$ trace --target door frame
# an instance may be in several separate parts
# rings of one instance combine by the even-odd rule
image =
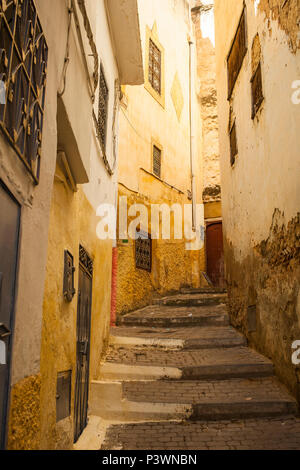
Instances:
[[[0,424],[3,434],[2,443],[0,440],[0,450],[6,449],[8,436],[9,414],[11,398],[11,386],[12,364],[14,340],[15,324],[16,302],[18,291],[19,266],[20,258],[20,247],[21,229],[22,207],[20,203],[1,178],[0,179],[0,186],[16,204],[18,207],[17,239],[15,250],[16,257],[15,278],[13,289],[13,302],[10,320],[10,330],[11,328],[10,345],[7,354],[7,362],[8,368],[6,394],[5,402],[3,404],[3,425],[1,422]]]

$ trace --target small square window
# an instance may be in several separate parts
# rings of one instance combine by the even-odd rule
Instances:
[[[158,147],[154,145],[153,148],[153,172],[157,177],[161,178],[161,151]]]
[[[161,96],[161,71],[162,59],[160,50],[150,38],[149,43],[149,63],[148,78],[151,85],[154,90]]]
[[[238,153],[237,139],[236,128],[236,122],[234,122],[230,131],[230,160],[231,166],[233,166],[236,160],[236,157]]]
[[[260,62],[251,80],[252,102],[252,120],[255,117],[264,99],[262,88],[262,76],[261,65]]]

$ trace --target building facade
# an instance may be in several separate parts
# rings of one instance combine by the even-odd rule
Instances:
[[[119,174],[119,213],[123,212],[126,201],[130,223],[136,216],[135,205],[142,205],[147,208],[148,213],[140,227],[146,236],[151,235],[153,239],[146,241],[136,241],[129,237],[127,231],[121,231],[118,242],[117,297],[117,313],[121,314],[146,305],[154,295],[162,295],[168,292],[177,290],[184,286],[200,286],[201,274],[205,266],[203,241],[197,250],[186,250],[186,240],[184,236],[177,240],[174,235],[175,216],[170,216],[171,234],[169,239],[158,238],[151,223],[150,210],[152,205],[167,205],[166,211],[175,203],[184,212],[184,205],[198,204],[198,219],[194,223],[197,230],[204,226],[204,218],[202,196],[203,190],[201,156],[202,147],[201,120],[197,98],[197,93],[195,40],[190,12],[190,2],[183,0],[152,1],[140,0],[139,5],[145,81],[144,85],[123,88],[120,119]],[[191,225],[187,230],[188,238],[194,238]],[[163,215],[161,211],[160,218],[160,230]]]
[[[52,1],[50,11],[48,1],[0,1],[1,102],[0,109],[1,136],[0,141],[1,218],[0,237],[0,284],[2,288],[0,322],[0,395],[1,447],[12,449],[70,449],[86,425],[90,380],[97,375],[98,364],[108,338],[111,303],[112,240],[100,240],[97,235],[97,208],[104,203],[115,204],[117,187],[117,160],[119,92],[121,84],[139,84],[143,82],[143,73],[137,4],[135,0],[117,2],[84,0]]]
[[[299,399],[300,389],[299,367],[292,362],[293,344],[300,336],[299,210],[300,204],[299,177],[300,172],[299,143],[300,114],[299,95],[300,56],[299,25],[300,5],[298,0],[281,1],[249,0],[215,0],[218,107],[220,131],[220,143],[226,271],[232,323],[243,330],[252,345],[274,361],[277,373]]]

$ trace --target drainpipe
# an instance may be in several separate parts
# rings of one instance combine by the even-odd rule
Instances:
[[[192,206],[192,227],[193,231],[196,231],[196,186],[195,163],[195,115],[193,94],[195,89],[194,78],[194,65],[195,49],[194,42],[189,38],[189,97],[190,131],[190,156],[191,178]]]
[[[111,317],[110,326],[112,327],[116,326],[116,318],[117,296],[117,281],[118,259],[118,249],[116,244],[114,241],[114,245],[112,249],[112,273],[111,294]]]

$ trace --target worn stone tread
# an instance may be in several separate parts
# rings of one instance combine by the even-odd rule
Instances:
[[[145,339],[172,340],[172,339],[185,341],[183,345],[184,349],[199,349],[222,347],[246,346],[247,342],[245,337],[230,326],[210,327],[201,327],[197,326],[191,327],[175,327],[165,328],[135,327],[121,326],[117,327],[111,328],[111,336],[116,337]]]
[[[130,401],[142,402],[196,404],[203,403],[241,403],[251,401],[255,401],[259,402],[264,401],[284,401],[296,404],[295,400],[291,397],[283,385],[279,383],[277,378],[268,378],[246,379],[235,379],[219,381],[159,381],[145,382],[141,381],[123,382],[123,396]]]
[[[268,365],[272,364],[268,359],[254,351],[246,347],[209,349],[185,351],[161,350],[154,350],[150,348],[134,348],[110,347],[107,354],[106,361],[109,362],[133,365],[146,365],[170,367],[175,367],[179,368],[183,367],[224,365],[233,364],[237,366],[242,366],[248,364],[256,364]]]
[[[222,305],[217,305],[202,307],[162,307],[158,305],[153,305],[126,315],[118,320],[118,326],[149,326],[158,327],[198,325],[199,326],[224,326],[229,325],[229,318],[227,313],[226,306]]]
[[[192,293],[187,294],[181,293],[182,294],[170,296],[162,298],[154,299],[153,302],[154,305],[167,306],[207,306],[219,304],[225,304],[228,298],[226,293],[210,293],[190,294]]]
[[[100,450],[111,450],[115,449],[126,450],[250,450],[300,450],[300,419],[288,417],[271,418],[239,420],[212,422],[168,422],[119,425],[113,425],[108,428],[105,440]]]

